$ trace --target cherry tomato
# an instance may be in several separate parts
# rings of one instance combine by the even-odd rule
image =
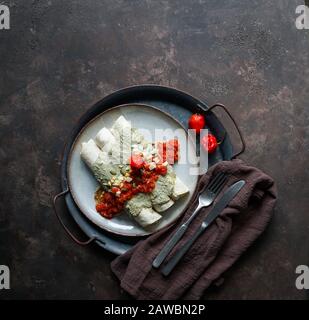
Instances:
[[[218,145],[218,144],[217,140],[215,136],[211,134],[208,134],[203,137],[201,141],[203,147],[205,151],[211,154],[212,153],[217,149]]]
[[[141,169],[143,166],[144,162],[143,157],[139,154],[133,154],[130,159],[130,164],[133,169]]]
[[[205,119],[203,115],[199,114],[194,114],[190,117],[189,122],[189,128],[193,129],[197,132],[195,133],[200,133],[201,129],[203,129],[205,125]]]

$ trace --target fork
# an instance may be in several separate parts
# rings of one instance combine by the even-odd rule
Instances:
[[[222,189],[226,181],[227,177],[226,173],[218,173],[211,181],[207,186],[205,190],[199,195],[198,201],[198,205],[191,216],[186,222],[182,224],[172,237],[162,249],[153,262],[152,266],[155,268],[159,268],[162,263],[171,251],[182,237],[186,231],[192,220],[196,217],[200,210],[202,208],[210,206],[213,202]]]

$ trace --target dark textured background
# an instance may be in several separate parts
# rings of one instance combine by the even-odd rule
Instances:
[[[0,31],[0,262],[11,267],[12,291],[0,291],[0,298],[48,298],[123,299],[129,297],[122,292],[109,267],[113,255],[101,250],[94,245],[86,248],[76,246],[65,234],[53,215],[50,197],[59,190],[59,170],[62,148],[69,133],[78,118],[95,102],[114,90],[134,84],[152,83],[172,86],[206,99],[209,103],[224,102],[238,119],[245,134],[248,146],[244,159],[266,171],[274,177],[278,185],[279,199],[274,218],[266,232],[259,240],[226,275],[224,284],[207,292],[205,299],[306,299],[306,292],[295,289],[295,267],[300,264],[309,264],[308,165],[309,31],[295,29],[295,8],[302,0],[260,0],[252,1],[230,0],[168,1],[116,0],[77,0],[8,1],[1,1],[11,7],[11,31]]]

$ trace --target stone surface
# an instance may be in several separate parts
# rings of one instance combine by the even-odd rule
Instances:
[[[309,241],[308,188],[308,115],[309,87],[308,30],[296,30],[295,25],[295,9],[301,0],[259,1],[224,0],[220,1],[181,1],[69,0],[19,1],[3,1],[11,8],[11,31],[0,30],[0,263],[11,267],[12,290],[0,292],[0,299],[18,298],[127,299],[108,267],[114,256],[93,245],[86,248],[77,246],[66,236],[54,216],[50,199],[59,189],[59,171],[62,151],[66,138],[77,120],[93,103],[112,91],[129,85],[151,83],[172,86],[187,91],[212,103],[217,102],[225,103],[237,117],[246,138],[248,146],[244,159],[264,170],[275,178],[278,186],[279,198],[274,219],[265,233],[249,251],[226,274],[224,284],[205,293],[206,299],[305,299],[306,293],[295,288],[295,267],[300,264],[308,264]]]

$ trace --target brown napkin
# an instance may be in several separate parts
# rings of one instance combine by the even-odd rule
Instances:
[[[276,200],[276,192],[273,180],[267,175],[258,169],[248,166],[242,160],[222,161],[209,169],[208,173],[201,178],[196,192],[190,205],[183,217],[174,226],[166,228],[142,241],[138,242],[133,248],[121,256],[117,257],[111,264],[112,270],[119,279],[123,289],[137,299],[199,299],[207,288],[221,276],[240,256],[264,230],[271,218]],[[219,172],[224,172],[230,175],[221,195],[228,186],[241,179],[245,180],[246,184],[220,215],[198,239],[168,277],[163,276],[159,269],[154,269],[151,263],[176,230],[191,214],[197,204],[197,194],[202,191],[213,176]],[[197,229],[213,206],[203,209],[191,224],[185,235],[168,256],[165,262],[178,250]],[[220,194],[215,201],[220,200]]]

